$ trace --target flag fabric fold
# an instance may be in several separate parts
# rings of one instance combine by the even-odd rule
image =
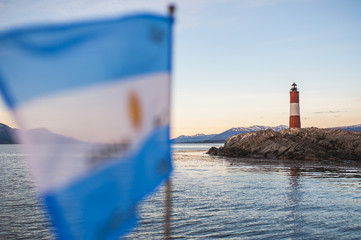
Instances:
[[[169,135],[169,114],[171,59],[171,38],[173,19],[156,15],[142,14],[122,18],[75,23],[23,28],[0,33],[0,89],[20,128],[18,137],[28,155],[28,161],[41,197],[45,200],[46,207],[57,231],[58,237],[66,239],[113,239],[127,232],[136,222],[135,211],[137,203],[169,176],[172,168]]]

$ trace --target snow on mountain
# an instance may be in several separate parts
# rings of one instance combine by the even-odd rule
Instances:
[[[202,134],[198,134],[191,136],[185,136],[183,135],[176,138],[172,140],[174,143],[182,143],[201,142],[223,142],[230,137],[239,134],[243,133],[256,131],[270,129],[277,131],[280,131],[289,127],[285,125],[282,125],[273,127],[269,126],[265,126],[253,125],[255,126],[245,127],[235,127],[225,131],[219,134],[212,134],[208,135]]]
[[[334,127],[334,129],[340,129],[346,131],[361,131],[361,124],[357,124],[359,125],[344,126],[338,127]]]
[[[208,140],[215,136],[217,134],[212,134],[208,135],[204,134],[195,134],[197,135],[188,136],[182,135],[172,140],[175,143],[188,143],[199,142],[203,142]]]
[[[242,133],[258,131],[262,130],[271,129],[275,131],[280,131],[289,127],[285,125],[282,125],[274,127],[269,126],[265,126],[253,125],[255,126],[246,127],[242,127],[232,128],[215,136],[211,139],[210,140],[220,141],[221,140],[225,141],[227,139],[232,136],[237,135]]]

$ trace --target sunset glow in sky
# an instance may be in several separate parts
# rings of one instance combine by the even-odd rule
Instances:
[[[188,1],[173,1],[177,7],[174,37],[174,55],[172,96],[172,137],[202,133],[219,133],[233,127],[256,125],[274,126],[288,123],[289,109],[289,91],[293,82],[297,83],[300,93],[301,123],[303,127],[329,127],[361,124],[361,1],[355,0],[214,0],[190,0]],[[12,1],[0,0],[0,30],[9,29],[13,27],[39,23],[60,22],[149,11],[166,14],[169,1],[157,0],[72,0],[22,0]],[[0,110],[0,122],[16,127],[2,104]]]

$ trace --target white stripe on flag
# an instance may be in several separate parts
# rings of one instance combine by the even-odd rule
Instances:
[[[33,169],[36,181],[41,191],[64,185],[92,170],[94,166],[88,163],[91,154],[96,154],[96,149],[105,144],[130,144],[131,149],[127,149],[127,153],[138,148],[141,141],[149,135],[156,125],[169,125],[169,73],[142,76],[126,80],[110,82],[89,87],[73,90],[22,104],[15,111],[18,117],[23,120],[23,124],[27,129],[43,128],[60,135],[77,139],[85,143],[95,143],[93,144],[58,144],[61,139],[49,138],[48,131],[42,131],[28,139],[28,132],[24,131],[20,136],[25,143],[49,143],[36,146],[27,147],[31,157],[30,163]],[[133,111],[139,111],[140,123],[135,123],[131,116],[129,102],[132,96],[139,98],[139,109]],[[56,146],[50,144],[57,144]]]

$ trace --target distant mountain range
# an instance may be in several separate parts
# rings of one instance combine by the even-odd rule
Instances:
[[[30,136],[34,139],[36,139],[35,143],[47,143],[51,142],[64,143],[83,143],[78,140],[73,138],[60,135],[52,132],[44,128],[40,128],[28,130],[21,130],[10,127],[4,124],[0,123],[0,144],[12,144],[17,143],[14,136],[16,133],[16,131],[27,131]],[[269,126],[262,126],[256,125],[254,126],[246,127],[242,127],[232,128],[218,134],[198,134],[191,136],[187,136],[183,135],[176,138],[172,139],[172,142],[177,143],[196,143],[219,142],[221,143],[226,141],[229,137],[243,133],[252,132],[262,130],[271,129],[278,132],[289,127],[286,125],[282,125],[273,127]],[[357,125],[337,127],[334,127],[334,129],[339,129],[347,131],[361,131],[361,124]]]
[[[202,134],[198,134],[191,136],[187,136],[183,135],[171,140],[175,143],[187,143],[204,142],[202,143],[211,142],[225,142],[225,140],[232,136],[237,135],[243,133],[256,131],[270,129],[277,131],[280,131],[289,127],[285,125],[276,126],[276,127],[265,126],[261,126],[255,125],[256,126],[244,127],[237,127],[229,129],[221,133],[217,134],[212,134],[208,135]]]
[[[11,144],[15,143],[14,136],[13,138],[14,129],[13,129],[8,126],[4,124],[0,123],[0,144]]]
[[[357,132],[361,131],[361,124],[357,124],[359,125],[344,126],[340,127],[334,127],[334,129],[338,129],[346,131],[359,131]]]
[[[34,143],[36,143],[40,144],[45,143],[56,142],[62,144],[69,144],[82,143],[82,142],[78,140],[73,138],[60,135],[52,132],[45,128],[39,128],[28,130],[21,130],[14,128],[12,128],[4,124],[0,123],[0,144],[13,144],[17,143],[17,140],[15,136],[16,135],[18,131],[26,131],[28,136],[30,136],[34,141]]]
[[[273,127],[269,126],[262,126],[256,125],[254,126],[246,127],[242,127],[232,128],[218,134],[209,134],[211,135],[199,134],[188,136],[182,135],[176,138],[172,139],[172,142],[177,143],[194,143],[221,142],[225,142],[229,137],[243,133],[252,132],[262,130],[271,129],[275,131],[280,131],[288,128],[288,126],[286,125],[282,125]],[[361,131],[361,124],[357,125],[338,127],[334,127],[334,129],[339,129],[347,131]]]

